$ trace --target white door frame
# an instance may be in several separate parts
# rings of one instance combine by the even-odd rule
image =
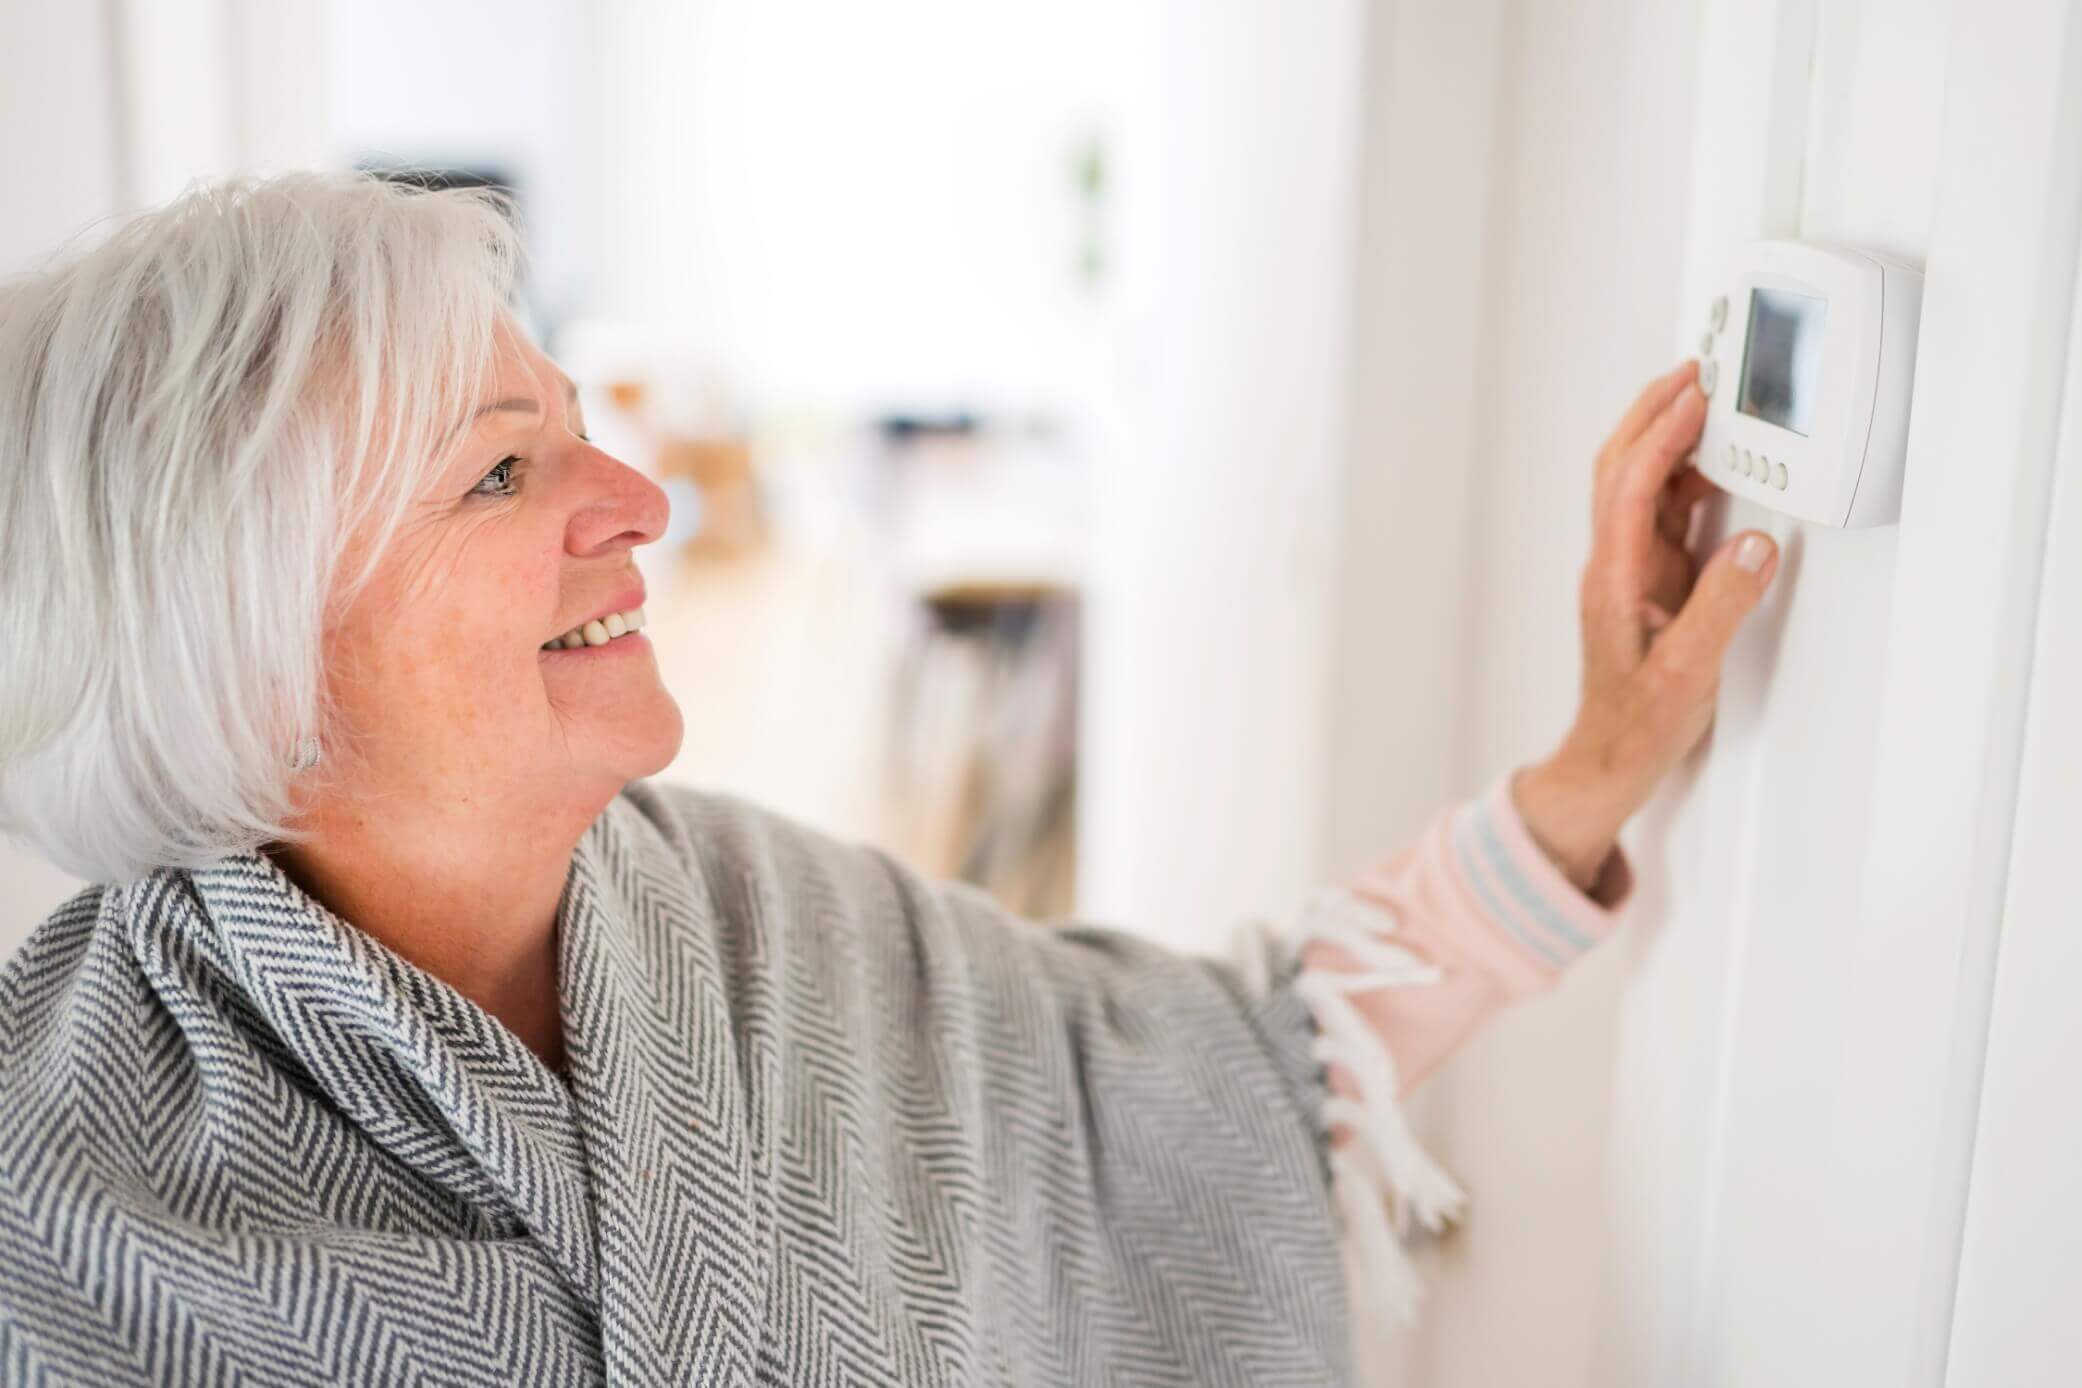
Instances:
[[[2017,806],[2054,460],[2082,216],[2082,26],[2063,0],[1955,0],[1909,456],[1878,724],[1874,820],[1865,841],[1858,917],[1845,968],[1844,1046],[1833,1060],[1838,1101],[1830,1129],[1783,1135],[1813,1153],[1825,1202],[1812,1237],[1854,1271],[1831,1310],[1830,1364],[1857,1364],[1860,1382],[1941,1385],[1945,1372]],[[1694,218],[1684,303],[1696,302],[1727,242],[1795,228],[1814,0],[1707,0],[1702,29]],[[1693,962],[1720,975],[1698,994],[1720,1020],[1697,1027],[1700,1134],[1693,1213],[1672,1213],[1671,1272],[1691,1264],[1658,1317],[1658,1382],[1716,1382],[1715,1340],[1732,1332],[1729,1309],[1716,1305],[1715,1220],[1740,1207],[1716,1157],[1726,1144],[1722,1062],[1744,1039],[1732,1022],[1761,1013],[1741,999],[1742,911],[1721,958]],[[1707,767],[1699,823],[1740,828],[1749,807],[1744,766],[1734,761]],[[1990,1196],[1974,1248],[1998,1246],[2003,1209]],[[1755,716],[1760,704],[1729,687],[1722,716]],[[1976,1282],[1958,1290],[1977,1314],[1991,1292]],[[1740,861],[1729,892],[1769,865]],[[2016,1102],[2016,1076],[2004,1073],[1997,1097]],[[1688,350],[1698,325],[1686,314],[1680,339]],[[2082,604],[2066,598],[2069,630]]]
[[[2050,1384],[2072,1378],[2082,1360],[2082,1320],[2071,1303],[2082,1282],[2082,1198],[2074,1190],[2082,1156],[2082,1009],[2075,994],[2082,975],[2082,936],[2074,916],[2082,894],[2082,688],[2082,265],[2071,265],[2070,317],[2035,645],[1999,950],[1995,954],[1950,1330],[1948,1382],[1955,1384]],[[2070,35],[2065,83],[2069,125],[2081,123],[2082,81],[2075,72],[2076,36]]]
[[[1842,1330],[1878,1383],[1942,1384],[2014,825],[2078,247],[2082,242],[2082,113],[2077,14],[2066,0],[1954,0],[1949,44],[1947,105],[1920,338],[1917,399],[1912,418],[1878,772],[1852,992],[1841,1064],[1839,1126],[1824,1148],[1835,1161],[1829,1237],[1865,1251],[1868,1281],[1849,1296]]]

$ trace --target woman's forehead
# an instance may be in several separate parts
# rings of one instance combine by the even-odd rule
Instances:
[[[504,397],[525,395],[545,396],[558,392],[574,395],[575,389],[565,374],[521,328],[509,318],[501,322],[495,334],[492,353],[487,363],[486,391]]]

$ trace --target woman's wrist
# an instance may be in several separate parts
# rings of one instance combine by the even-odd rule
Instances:
[[[1515,771],[1510,784],[1511,800],[1529,834],[1558,869],[1586,894],[1594,892],[1632,808],[1611,781],[1584,767],[1564,751]]]

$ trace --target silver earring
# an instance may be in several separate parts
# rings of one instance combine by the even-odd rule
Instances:
[[[316,766],[321,758],[321,744],[315,736],[304,738],[299,746],[296,757],[291,761],[291,766],[294,771],[304,771]]]

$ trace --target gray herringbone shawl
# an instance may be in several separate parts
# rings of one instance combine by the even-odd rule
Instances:
[[[259,853],[82,892],[39,928],[0,978],[0,1382],[114,1384],[1324,1384],[1347,1378],[1347,1316],[1327,1186],[1321,1079],[1284,946],[1262,998],[1229,965],[1180,956],[1107,928],[1050,929],[1016,919],[973,888],[925,881],[876,850],[831,840],[734,798],[635,782],[581,840],[559,914],[568,1082],[476,1005],[330,914]]]

